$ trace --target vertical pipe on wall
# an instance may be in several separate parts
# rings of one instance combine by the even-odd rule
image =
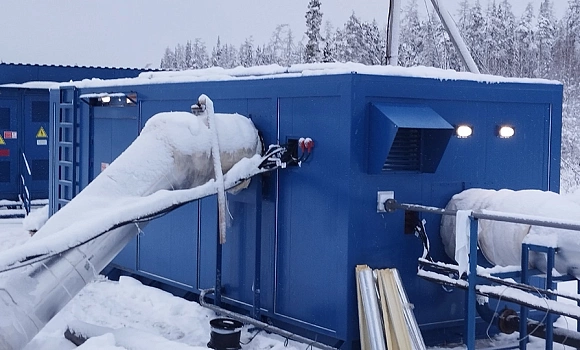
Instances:
[[[261,250],[262,230],[261,226],[262,210],[262,184],[261,177],[256,177],[255,180],[257,182],[256,187],[256,206],[255,221],[256,227],[255,250],[254,284],[253,285],[253,318],[258,319],[260,318],[261,302],[261,256],[262,248]]]

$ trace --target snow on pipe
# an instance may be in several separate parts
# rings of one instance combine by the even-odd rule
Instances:
[[[71,243],[71,232],[79,235],[96,235],[119,222],[125,222],[127,213],[123,210],[128,204],[138,200],[147,200],[146,196],[163,194],[163,190],[195,188],[206,183],[214,177],[214,168],[211,163],[211,138],[210,131],[201,118],[187,112],[173,112],[156,114],[146,124],[141,134],[121,155],[68,204],[52,216],[31,240],[32,245],[47,240],[68,246],[81,239],[73,238]],[[0,274],[0,349],[11,350],[21,349],[89,282],[107,265],[141,229],[135,224],[130,224],[115,229],[83,245],[56,256],[29,266]],[[261,147],[257,131],[250,120],[237,114],[215,114],[215,125],[219,132],[219,142],[221,166],[225,173],[242,158],[251,157],[260,152]],[[152,213],[147,212],[131,213],[146,216]]]
[[[540,224],[547,219],[562,223],[560,227],[571,227],[564,224],[580,216],[580,205],[554,192],[535,190],[527,190],[515,191],[504,189],[499,191],[482,189],[468,189],[452,197],[445,210],[452,212],[458,210],[472,210],[482,213],[502,212],[517,215],[525,215],[530,218],[535,218],[539,224],[519,223],[482,219],[478,219],[478,244],[485,258],[494,265],[505,266],[519,266],[521,262],[522,243],[529,243],[559,248],[555,258],[555,269],[560,273],[580,278],[580,232],[573,230],[554,227],[545,227]],[[446,253],[450,257],[455,259],[456,252],[461,247],[457,247],[456,234],[456,218],[452,215],[443,215],[440,232]],[[530,266],[546,271],[546,254],[530,251]],[[463,244],[468,244],[466,239]]]
[[[449,34],[452,41],[455,47],[459,52],[463,62],[470,72],[474,73],[479,74],[480,72],[477,66],[470,53],[468,48],[463,39],[453,19],[447,10],[443,6],[441,1],[437,0],[431,0],[433,5],[445,28]]]

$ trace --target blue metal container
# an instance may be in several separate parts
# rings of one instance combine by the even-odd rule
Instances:
[[[375,268],[398,268],[427,343],[449,340],[457,336],[453,327],[463,325],[465,294],[461,291],[448,291],[415,276],[423,245],[411,235],[405,235],[404,213],[377,213],[377,191],[393,191],[398,201],[443,207],[454,194],[471,187],[559,190],[559,180],[562,86],[558,84],[477,81],[350,73],[318,76],[282,75],[260,79],[151,83],[140,80],[128,84],[112,81],[109,86],[64,87],[51,93],[51,105],[55,113],[51,119],[51,133],[67,133],[67,139],[52,141],[51,174],[51,212],[58,210],[122,152],[153,114],[163,111],[187,111],[202,92],[212,98],[217,112],[244,114],[252,119],[268,144],[309,136],[316,142],[313,156],[301,167],[292,167],[254,179],[249,189],[228,197],[232,219],[223,251],[221,277],[223,302],[230,307],[250,314],[258,299],[260,316],[282,326],[333,345],[357,346],[358,332],[355,266],[363,263]],[[151,223],[115,260],[111,267],[187,293],[213,287],[216,281],[217,227],[216,197],[210,197],[183,207]],[[431,254],[436,260],[448,261],[438,236],[440,217],[425,214],[426,230],[432,240]],[[114,107],[91,102],[96,93],[133,94],[136,103]],[[506,139],[497,137],[497,127],[506,123],[516,128],[515,136]],[[454,137],[455,126],[466,123],[474,129],[471,138]],[[76,134],[70,127],[71,123],[81,125]],[[256,279],[256,261],[260,261],[260,275]]]
[[[56,66],[44,65],[13,64],[0,63],[0,99],[0,156],[0,199],[16,201],[21,197],[33,200],[48,198],[49,151],[48,140],[52,136],[49,132],[49,83],[32,83],[30,82],[49,81],[63,81],[78,80],[95,77],[105,79],[109,78],[136,77],[142,70],[135,69],[118,69],[99,67]]]

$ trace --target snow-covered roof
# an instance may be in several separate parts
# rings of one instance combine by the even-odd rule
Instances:
[[[61,84],[62,85],[73,85],[79,88],[140,85],[151,84],[179,83],[209,81],[224,81],[262,79],[300,77],[309,76],[349,74],[363,74],[385,76],[393,76],[427,78],[443,80],[461,80],[488,83],[507,83],[562,84],[554,80],[522,78],[515,78],[465,72],[420,66],[412,68],[391,66],[369,66],[357,63],[315,63],[313,64],[299,64],[288,67],[273,65],[250,67],[239,67],[228,69],[217,67],[193,70],[177,71],[144,72],[135,78],[126,78],[109,80],[93,79]]]
[[[19,83],[21,84],[16,83],[2,84],[1,83],[0,88],[13,88],[34,89],[44,89],[48,90],[49,89],[56,84],[58,84],[57,82],[47,81],[30,81],[32,82]]]

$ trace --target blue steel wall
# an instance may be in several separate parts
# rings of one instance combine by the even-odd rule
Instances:
[[[351,341],[358,338],[354,268],[357,264],[368,264],[373,267],[396,267],[400,269],[411,301],[416,304],[416,315],[421,325],[439,328],[462,318],[463,295],[459,292],[445,293],[439,287],[416,278],[416,263],[422,249],[415,237],[403,235],[402,213],[376,214],[376,190],[394,190],[397,200],[443,207],[452,195],[468,187],[558,189],[561,100],[561,86],[520,84],[495,84],[396,77],[350,75],[119,87],[115,88],[83,89],[79,92],[137,92],[140,107],[130,107],[132,115],[138,109],[138,117],[123,121],[112,108],[95,107],[91,113],[87,104],[80,104],[80,119],[94,121],[94,133],[83,141],[84,148],[94,145],[82,169],[92,169],[87,181],[98,174],[101,163],[111,162],[132,139],[148,118],[160,111],[187,110],[202,92],[214,99],[217,112],[235,112],[249,116],[264,134],[266,143],[284,142],[289,137],[312,137],[316,143],[313,156],[303,167],[286,169],[263,177],[262,182],[254,181],[250,189],[229,197],[233,218],[224,250],[224,297],[230,304],[247,309],[251,306],[255,247],[256,216],[261,216],[262,282],[261,305],[264,313],[277,321],[336,339]],[[115,266],[190,291],[213,287],[216,249],[216,205],[213,197],[190,204],[150,224],[114,261]],[[467,122],[474,126],[473,138],[451,140],[435,174],[408,173],[368,174],[366,162],[369,138],[368,110],[370,102],[398,102],[427,104],[452,124]],[[425,215],[436,259],[445,260],[438,234],[439,217]],[[516,138],[501,141],[494,134],[495,125],[503,120],[516,125]],[[255,212],[259,185],[262,192],[262,214]],[[115,131],[122,124],[134,132],[118,135]]]
[[[264,312],[279,322],[296,325],[334,338],[345,339],[350,322],[345,305],[352,296],[348,294],[347,285],[353,274],[347,265],[348,211],[342,198],[348,189],[348,169],[344,166],[348,160],[351,75],[324,78],[284,79],[232,82],[213,82],[190,84],[172,84],[94,89],[81,89],[78,94],[93,92],[136,92],[138,96],[141,127],[154,113],[171,110],[188,110],[201,93],[208,94],[214,101],[217,112],[235,112],[249,116],[263,133],[266,144],[285,142],[287,137],[312,136],[319,145],[311,161],[304,166],[266,175],[261,181],[254,181],[250,189],[229,197],[229,208],[233,217],[224,249],[223,283],[225,287],[224,298],[239,307],[248,308],[253,298],[252,290],[254,265],[256,216],[260,216],[262,233],[262,282],[261,305]],[[213,286],[215,279],[216,223],[215,198],[208,198],[184,207],[144,227],[145,233],[132,242],[114,261],[117,266],[192,291]],[[87,104],[80,104],[79,120],[92,119],[94,136],[82,142],[94,145],[90,157],[91,179],[100,172],[100,164],[111,162],[121,151],[134,135],[128,135],[133,126],[123,128],[120,136],[114,131],[122,120],[115,116],[121,110],[132,113],[136,108],[92,107],[92,114]],[[256,212],[257,187],[263,192],[261,214]],[[90,167],[83,163],[81,173]],[[346,155],[343,161],[336,156]]]
[[[33,81],[54,81],[59,82],[76,81],[93,78],[109,79],[131,77],[135,77],[144,70],[139,69],[96,67],[74,66],[45,65],[0,63],[0,84],[11,83],[23,83]]]
[[[446,292],[438,285],[422,280],[416,276],[417,259],[423,253],[420,241],[412,235],[404,235],[404,213],[376,214],[376,191],[392,190],[399,202],[444,207],[452,196],[467,188],[493,188],[559,190],[560,146],[562,85],[500,84],[484,84],[475,82],[355,76],[353,90],[355,96],[352,113],[350,159],[349,248],[352,253],[349,265],[368,264],[374,267],[398,267],[410,300],[415,306],[415,315],[423,329],[438,329],[437,336],[441,337],[444,323],[462,319],[464,295],[461,291]],[[452,125],[466,123],[473,127],[473,137],[462,139],[452,136],[437,171],[432,174],[413,172],[386,172],[379,174],[367,174],[369,131],[373,126],[368,124],[369,104],[375,102],[391,102],[428,105]],[[432,255],[435,260],[451,262],[444,252],[439,235],[440,216],[422,214],[427,221],[426,230],[431,240]],[[510,140],[497,137],[497,126],[505,123],[515,126],[516,134]],[[352,316],[356,316],[356,309],[351,305]],[[350,291],[354,290],[354,283],[351,279]]]

